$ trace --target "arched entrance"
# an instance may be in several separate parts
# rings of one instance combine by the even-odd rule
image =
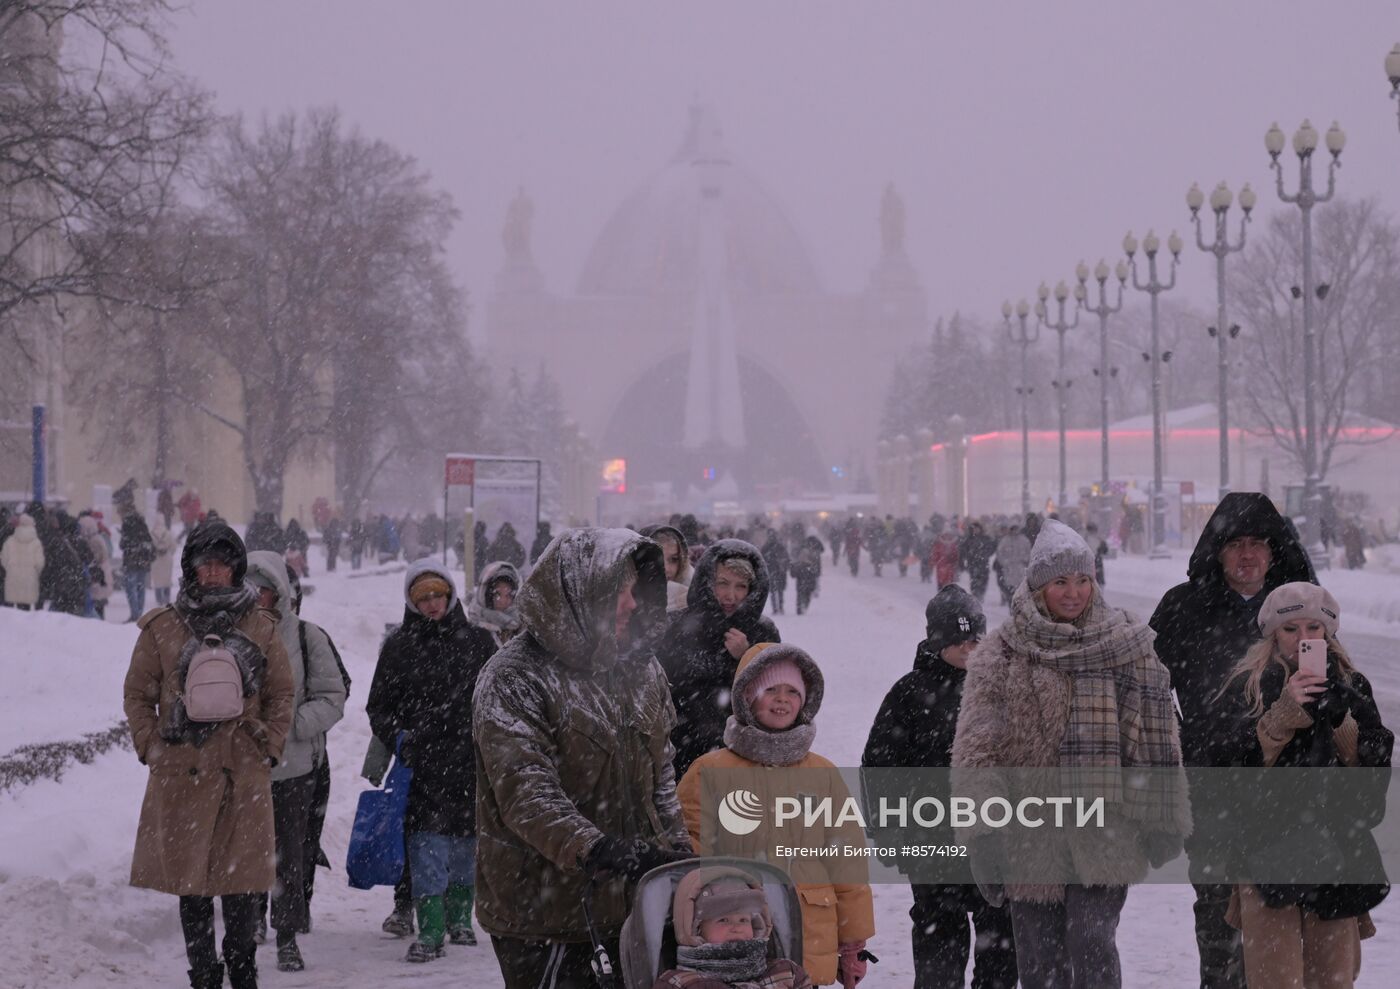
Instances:
[[[669,481],[679,496],[692,485],[704,487],[708,469],[716,479],[730,471],[746,495],[759,490],[824,490],[829,486],[826,468],[810,428],[786,388],[772,373],[741,353],[738,360],[747,448],[737,451],[722,449],[695,450],[683,448],[685,402],[690,354],[683,353],[661,360],[627,386],[605,429],[602,447],[607,456],[627,457],[629,485],[645,485]]]

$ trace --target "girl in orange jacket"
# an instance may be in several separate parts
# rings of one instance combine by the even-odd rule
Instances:
[[[849,795],[832,762],[810,751],[815,735],[814,719],[823,698],[823,679],[819,667],[805,651],[788,644],[759,643],[748,649],[739,663],[732,688],[732,711],[723,733],[726,747],[703,755],[692,764],[679,785],[678,793],[693,845],[700,854],[716,854],[718,800],[702,799],[702,772],[729,770],[722,778],[727,786],[745,769],[768,767],[811,771],[801,776],[804,795],[814,787],[824,792],[809,794],[819,800],[829,797],[840,808]],[[874,933],[873,900],[869,884],[849,882],[850,865],[828,867],[825,860],[805,860],[795,870],[803,922],[803,966],[817,986],[840,983],[850,989],[865,975],[867,962],[859,956]],[[723,837],[722,854],[759,857],[774,861],[773,832],[763,827],[741,837],[729,827]],[[788,841],[800,840],[804,846],[818,848],[837,843],[864,843],[859,827],[824,827],[821,823],[793,829]],[[764,783],[781,785],[783,779],[766,772],[742,776],[743,787],[765,807],[774,805]]]

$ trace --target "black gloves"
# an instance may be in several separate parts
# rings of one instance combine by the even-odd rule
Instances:
[[[621,875],[631,881],[635,881],[654,868],[695,857],[690,851],[673,851],[638,838],[626,839],[604,835],[588,853],[583,862],[584,871],[591,876],[607,873]]]
[[[1183,842],[1181,838],[1167,833],[1153,831],[1138,834],[1138,846],[1154,869],[1161,867],[1178,856],[1183,851]]]
[[[994,834],[985,834],[974,838],[969,852],[970,864],[976,886],[991,907],[1000,907],[1005,899],[1004,881],[1005,863],[1002,836]]]
[[[1317,721],[1329,723],[1334,730],[1343,722],[1350,708],[1350,699],[1338,683],[1334,673],[1328,680],[1323,692],[1317,695],[1314,701]]]

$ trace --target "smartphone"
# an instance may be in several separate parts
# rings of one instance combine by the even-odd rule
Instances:
[[[1300,640],[1298,650],[1298,665],[1300,670],[1322,677],[1326,676],[1327,649],[1325,640]]]

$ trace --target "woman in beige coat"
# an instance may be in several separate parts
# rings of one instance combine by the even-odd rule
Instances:
[[[292,676],[273,614],[256,607],[256,594],[244,583],[247,553],[237,533],[219,522],[203,524],[191,533],[183,551],[181,590],[175,604],[151,612],[139,621],[140,634],[124,684],[124,707],[137,756],[150,770],[132,862],[131,884],[177,895],[193,989],[222,987],[224,969],[215,952],[212,896],[222,897],[224,923],[223,956],[233,989],[256,989],[255,953],[258,896],[274,884],[274,827],[269,770],[279,761],[290,725],[293,699]],[[188,720],[181,697],[184,671],[205,635],[218,635],[237,660],[243,677],[244,709],[240,717],[210,724]]]

